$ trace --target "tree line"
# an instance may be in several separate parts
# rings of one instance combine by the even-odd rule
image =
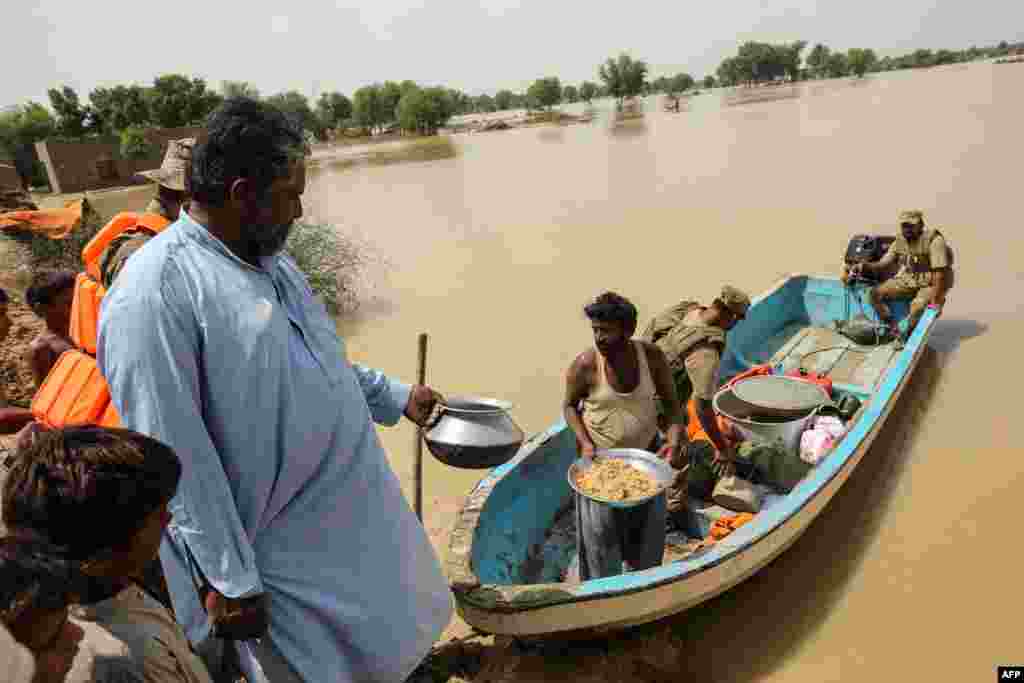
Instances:
[[[796,80],[853,76],[861,77],[868,73],[937,66],[1005,56],[1016,50],[1024,49],[1024,43],[1010,44],[1005,41],[990,47],[974,47],[957,51],[945,49],[919,49],[903,55],[879,57],[872,48],[850,48],[844,51],[831,48],[821,43],[815,44],[804,59],[803,53],[808,43],[802,40],[784,44],[777,44],[749,41],[740,45],[736,54],[723,60],[716,71],[718,83],[724,86],[747,85],[782,80]]]
[[[323,92],[314,103],[295,89],[263,98],[299,120],[313,138],[326,141],[331,130],[355,130],[358,135],[394,130],[431,135],[457,115],[503,111],[512,109],[545,110],[563,103],[589,102],[601,98],[614,98],[620,107],[627,98],[660,93],[674,98],[697,87],[735,86],[774,81],[846,76],[910,68],[919,68],[1005,56],[1024,47],[1024,43],[1010,44],[1005,41],[990,47],[972,47],[961,51],[920,49],[904,55],[879,58],[871,48],[834,49],[819,43],[804,57],[807,41],[778,44],[749,41],[740,45],[736,54],[723,60],[714,74],[698,80],[686,72],[650,79],[648,64],[625,53],[609,58],[598,67],[598,80],[564,85],[556,75],[538,78],[523,92],[502,89],[493,94],[474,95],[441,86],[424,86],[411,81],[373,83],[357,89],[350,98],[338,91]],[[48,90],[50,109],[34,101],[0,111],[0,148],[12,158],[20,174],[32,184],[46,185],[46,177],[34,151],[34,142],[50,138],[77,140],[119,138],[123,155],[138,158],[153,154],[143,133],[148,127],[171,128],[200,124],[225,98],[240,95],[261,98],[257,87],[245,81],[223,81],[219,90],[210,88],[204,79],[178,74],[156,76],[151,85],[120,85],[94,88],[84,103],[75,90],[66,85]]]

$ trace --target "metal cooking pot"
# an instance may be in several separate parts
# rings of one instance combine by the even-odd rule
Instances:
[[[508,412],[512,404],[488,398],[459,397],[448,399],[441,408],[439,419],[424,432],[424,440],[429,450],[438,460],[453,467],[469,469],[485,469],[503,464],[516,455],[525,438],[524,433],[512,419]]]
[[[762,375],[743,379],[730,387],[733,399],[743,403],[751,415],[757,420],[774,419],[797,419],[805,416],[816,408],[831,402],[828,392],[818,384],[793,377],[778,375]]]
[[[732,387],[725,387],[716,394],[713,400],[714,410],[728,421],[744,440],[759,440],[772,441],[780,438],[786,447],[794,452],[798,451],[801,436],[824,403],[808,408],[801,414],[783,416],[771,413],[765,414],[758,412],[758,408],[738,399],[734,393]]]

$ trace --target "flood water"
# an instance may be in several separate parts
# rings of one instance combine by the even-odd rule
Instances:
[[[678,670],[693,680],[992,680],[997,665],[1024,661],[1020,629],[1024,592],[1018,580],[1024,553],[1018,521],[1024,517],[1024,450],[1009,426],[1020,418],[1024,238],[1021,234],[1023,65],[973,65],[759,90],[751,103],[713,93],[693,97],[682,114],[663,113],[651,100],[643,123],[613,135],[604,119],[589,125],[453,136],[459,152],[453,159],[311,173],[306,214],[337,223],[343,232],[372,244],[377,261],[370,267],[367,300],[356,317],[341,324],[351,358],[413,381],[417,334],[429,333],[427,381],[443,392],[497,397],[514,403],[513,416],[528,435],[558,420],[565,368],[592,340],[580,307],[591,297],[610,288],[635,301],[642,325],[662,308],[686,297],[709,301],[724,282],[757,295],[789,272],[836,273],[848,238],[854,232],[894,232],[900,209],[921,208],[930,224],[943,230],[956,252],[957,283],[914,380],[865,460],[838,496],[798,543],[753,579],[676,621],[688,639]],[[425,519],[443,553],[445,528],[480,473],[448,469],[425,452]],[[408,422],[379,432],[411,501],[413,432]]]

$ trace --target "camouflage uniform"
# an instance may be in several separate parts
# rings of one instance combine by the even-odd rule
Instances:
[[[169,189],[179,192],[185,192],[185,174],[195,141],[192,137],[169,141],[164,160],[160,168],[139,174]],[[123,234],[112,240],[101,255],[100,264],[101,284],[108,290],[129,258],[154,235],[147,230],[134,230]],[[168,215],[162,203],[155,196],[145,208],[144,212],[159,215],[172,222],[177,220],[177,216]]]
[[[691,397],[710,401],[718,387],[720,361],[726,345],[726,330],[718,326],[706,325],[696,316],[702,307],[695,301],[683,301],[655,317],[645,329],[641,339],[655,344],[664,352],[673,375],[677,396],[684,411]],[[686,471],[681,471],[668,491],[668,510],[670,515],[679,513],[686,509],[687,491]],[[739,289],[726,285],[717,298],[739,317],[744,317],[750,304],[749,297]],[[664,406],[659,400],[659,417],[664,417]],[[671,463],[680,471],[686,463]]]
[[[925,229],[913,243],[909,243],[901,233],[890,247],[889,252],[895,255],[900,268],[897,274],[877,287],[876,292],[880,299],[910,299],[910,318],[913,323],[930,303],[935,293],[932,270],[945,270],[947,291],[954,285],[953,253],[942,234],[936,229]],[[923,213],[915,210],[901,212],[899,221],[923,224]]]
[[[102,251],[100,258],[99,267],[102,287],[109,289],[129,258],[155,235],[151,232],[139,229],[126,232],[113,239],[109,245]],[[162,216],[171,222],[176,219],[170,217],[158,201],[154,199],[147,206],[144,212]]]

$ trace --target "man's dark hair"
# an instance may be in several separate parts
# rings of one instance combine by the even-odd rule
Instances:
[[[637,309],[629,300],[614,292],[605,292],[597,297],[590,303],[584,307],[584,313],[591,321],[604,322],[616,322],[621,323],[625,329],[635,329],[637,322]]]
[[[75,286],[76,274],[68,270],[38,273],[33,279],[30,285],[26,290],[25,297],[26,304],[38,315],[43,316],[43,308],[52,304],[62,292]]]
[[[8,295],[4,289],[0,288],[0,304],[7,304],[11,302]]]
[[[43,541],[14,537],[0,538],[0,623],[10,627],[29,610],[58,610],[95,591],[88,577],[81,572],[77,564],[61,557],[60,550]]]
[[[75,427],[46,432],[38,436],[32,445],[15,453],[3,490],[2,513],[4,524],[13,531],[22,530],[37,534],[65,551],[70,560],[85,560],[106,549],[126,547],[151,513],[175,494],[181,474],[181,465],[173,450],[159,441],[129,430],[92,427]]]
[[[236,97],[227,100],[211,113],[206,123],[206,130],[199,138],[193,149],[191,161],[186,176],[186,188],[194,200],[203,205],[221,208],[226,200],[231,183],[236,179],[245,178],[253,183],[257,192],[263,194],[277,178],[288,177],[293,163],[304,154],[306,147],[302,126],[274,106],[250,98]]]

